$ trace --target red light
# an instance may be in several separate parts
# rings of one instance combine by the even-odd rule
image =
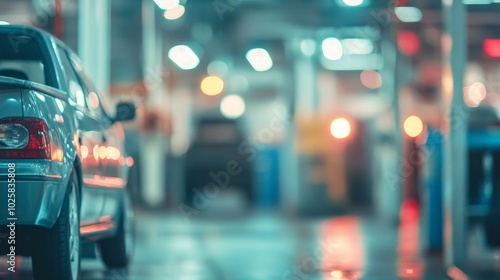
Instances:
[[[500,58],[500,39],[485,39],[483,43],[483,50],[486,55],[487,56],[493,58]]]
[[[50,144],[47,126],[43,120],[35,118],[7,118],[0,120],[0,124],[18,124],[23,126],[29,131],[29,140],[26,146],[21,149],[0,149],[0,158],[36,159],[51,159],[51,153]]]
[[[418,54],[420,49],[419,40],[418,36],[413,32],[411,31],[403,31],[398,33],[397,37],[397,41],[398,47],[401,53],[408,56],[414,56]]]
[[[403,6],[407,6],[408,4],[408,0],[396,0],[395,2],[395,6],[398,7]]]

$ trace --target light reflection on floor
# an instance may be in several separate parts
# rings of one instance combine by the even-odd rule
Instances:
[[[328,218],[289,219],[276,213],[259,213],[221,218],[197,218],[186,222],[182,217],[169,213],[138,213],[138,234],[135,260],[129,271],[107,271],[98,260],[85,260],[82,265],[82,280],[98,279],[139,280],[189,279],[240,280],[261,279],[265,280],[370,279],[390,280],[395,279],[447,279],[441,265],[428,265],[429,261],[419,256],[418,249],[418,207],[409,201],[402,206],[400,228],[369,219],[352,216],[344,216]],[[0,275],[0,279],[32,279],[29,259],[23,259],[20,272],[14,274]],[[5,261],[0,262],[0,271],[5,271]]]

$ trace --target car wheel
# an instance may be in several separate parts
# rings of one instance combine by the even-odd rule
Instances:
[[[125,194],[116,234],[115,236],[98,241],[102,260],[107,267],[111,269],[117,269],[126,268],[128,265],[132,256],[135,242],[135,232],[134,215],[129,194]]]
[[[78,190],[78,181],[75,170],[73,170],[59,217],[54,225],[51,229],[42,229],[38,237],[32,256],[32,261],[34,276],[37,280],[47,279],[56,280],[79,280],[80,260],[81,260],[80,253],[80,202]]]

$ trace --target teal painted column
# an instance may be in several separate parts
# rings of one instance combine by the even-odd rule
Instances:
[[[443,176],[444,190],[444,219],[445,241],[445,262],[448,267],[456,266],[460,267],[466,263],[467,255],[467,223],[466,199],[467,189],[467,155],[466,138],[468,113],[463,102],[463,80],[466,63],[467,47],[466,34],[467,30],[466,9],[461,0],[443,0],[443,9],[445,21],[445,28],[442,40],[443,59],[442,88],[443,98],[447,109],[444,120],[444,133],[445,137],[444,150],[444,172]]]
[[[78,52],[86,71],[95,83],[98,90],[103,94],[107,94],[110,81],[110,51],[111,31],[110,27],[111,15],[111,0],[84,0],[78,2]]]

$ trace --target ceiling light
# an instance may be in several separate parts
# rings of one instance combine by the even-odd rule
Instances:
[[[410,23],[417,22],[421,21],[422,17],[422,13],[419,8],[415,7],[405,6],[403,7],[395,7],[395,13],[398,18],[401,22],[405,22]]]
[[[182,69],[185,70],[189,70],[194,68],[197,67],[200,61],[198,57],[193,51],[192,49],[185,45],[180,45],[172,47],[168,53],[168,57],[178,66]]]
[[[182,17],[185,12],[185,10],[184,6],[180,5],[177,5],[176,7],[169,9],[164,12],[164,17],[169,20],[175,20],[181,17]]]
[[[342,0],[345,5],[350,6],[352,7],[362,5],[364,1],[365,0]]]
[[[268,52],[264,49],[260,48],[256,48],[251,50],[247,52],[246,57],[249,62],[254,69],[259,72],[266,71],[272,68],[273,64],[273,62]]]
[[[158,7],[164,10],[172,9],[173,8],[179,5],[179,0],[154,0]]]
[[[335,38],[326,38],[322,43],[322,48],[323,54],[327,59],[332,60],[339,60],[343,55],[343,48],[342,44],[339,39]]]

